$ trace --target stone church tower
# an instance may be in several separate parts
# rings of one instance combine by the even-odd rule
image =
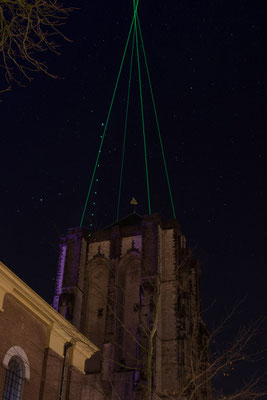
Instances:
[[[186,248],[186,240],[182,233],[178,222],[174,220],[164,221],[157,214],[142,217],[136,214],[132,214],[116,223],[90,236],[84,228],[71,228],[61,241],[54,305],[60,313],[96,345],[101,350],[86,363],[82,399],[99,400],[105,399],[138,400],[144,398],[143,389],[151,380],[153,399],[168,398],[162,394],[173,392],[180,393],[179,398],[186,399],[194,388],[194,384],[186,385],[195,376],[201,376],[194,383],[204,382],[195,392],[193,399],[210,400],[209,383],[205,383],[205,368],[208,364],[208,354],[206,347],[208,336],[207,330],[201,318],[199,284],[200,267],[197,261],[193,259],[190,250]]]

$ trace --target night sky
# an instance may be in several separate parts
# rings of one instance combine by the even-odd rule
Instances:
[[[202,264],[202,293],[204,310],[215,300],[214,304],[205,317],[210,326],[229,311],[234,303],[245,298],[237,318],[238,324],[248,323],[253,319],[266,313],[267,272],[266,257],[266,109],[266,17],[267,6],[265,1],[246,1],[140,0],[139,13],[177,215],[190,246]],[[78,0],[74,5],[80,7],[72,15],[63,29],[73,43],[61,42],[61,56],[56,56],[47,52],[45,56],[51,71],[59,74],[64,79],[54,80],[41,74],[33,74],[33,80],[24,88],[15,85],[11,92],[1,94],[0,110],[1,120],[0,240],[1,260],[41,296],[51,304],[57,265],[59,237],[70,227],[79,225],[92,172],[132,17],[132,1],[102,1],[89,2]],[[128,53],[111,115],[84,224],[95,231],[115,222],[127,92],[130,57]],[[139,201],[136,210],[139,214],[148,214],[139,96],[135,63],[130,103],[120,217],[126,216],[134,210],[130,202],[132,195]],[[143,67],[142,72],[152,212],[159,212],[163,218],[171,218],[171,208],[148,87]],[[1,87],[5,87],[3,70],[0,77]]]

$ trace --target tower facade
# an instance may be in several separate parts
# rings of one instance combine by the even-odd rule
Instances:
[[[81,228],[69,229],[67,235],[62,238],[60,245],[60,252],[54,301],[54,307],[68,320],[97,346],[100,351],[85,364],[85,374],[82,392],[82,399],[100,400],[105,399],[137,400],[147,399],[148,388],[151,388],[151,399],[170,398],[190,398],[210,400],[210,387],[206,372],[208,365],[208,352],[207,348],[208,334],[201,317],[199,286],[200,267],[197,261],[193,259],[191,252],[186,246],[186,240],[177,221],[162,221],[158,214],[142,217],[133,213],[119,222],[89,236],[88,232]]]

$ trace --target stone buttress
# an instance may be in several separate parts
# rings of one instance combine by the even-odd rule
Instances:
[[[60,253],[54,303],[54,307],[101,350],[85,364],[86,374],[82,394],[82,399],[100,400],[105,399],[137,400],[143,398],[143,389],[147,383],[147,368],[149,344],[149,336],[155,326],[157,327],[153,336],[152,371],[153,400],[161,397],[165,392],[181,392],[189,378],[195,373],[198,363],[198,359],[208,339],[208,333],[201,317],[199,290],[199,281],[200,269],[197,261],[193,259],[190,251],[186,247],[186,239],[181,233],[179,223],[173,220],[163,222],[158,214],[143,217],[133,214],[100,231],[90,235],[82,228],[69,229],[67,235],[63,237],[60,246]],[[209,384],[203,386],[194,398],[210,399]],[[208,363],[208,354],[204,360]],[[182,393],[185,399],[188,393]]]

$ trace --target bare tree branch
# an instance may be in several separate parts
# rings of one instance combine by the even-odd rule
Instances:
[[[25,80],[31,80],[32,71],[40,71],[53,78],[59,78],[56,74],[50,72],[41,54],[48,50],[58,54],[58,45],[55,39],[62,38],[67,41],[71,41],[60,29],[65,22],[73,8],[66,8],[56,0],[0,0],[0,66],[5,72],[6,80],[11,83],[13,81],[23,86],[22,82]]]

